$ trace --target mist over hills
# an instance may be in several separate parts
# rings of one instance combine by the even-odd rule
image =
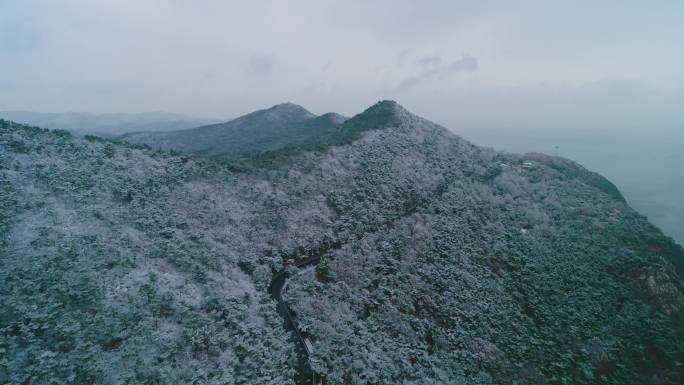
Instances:
[[[380,102],[348,120],[335,115],[315,116],[290,103],[250,114],[225,124],[169,133],[168,142],[179,154],[113,140],[74,137],[63,131],[51,131],[0,120],[0,336],[0,383],[108,383],[294,384],[300,359],[297,339],[286,328],[267,289],[276,271],[290,271],[284,295],[298,319],[298,326],[312,343],[311,368],[330,384],[678,384],[684,382],[684,249],[630,207],[612,182],[568,159],[540,154],[511,154],[480,147],[390,101]],[[299,270],[292,263],[315,255],[321,258],[317,266]],[[266,141],[266,147],[237,134],[248,132]],[[236,170],[226,159],[240,159],[251,166]],[[150,138],[152,134],[138,134],[123,138]]]
[[[68,130],[78,135],[95,135],[105,137],[115,137],[128,132],[141,131],[165,131],[192,128],[215,122],[209,119],[195,117],[179,114],[160,111],[140,113],[119,113],[95,114],[78,112],[52,113],[24,111],[0,111],[0,118],[25,124],[46,128]]]
[[[262,110],[257,111],[227,122],[189,129],[169,132],[149,132],[125,134],[118,138],[131,143],[147,145],[154,148],[171,149],[199,155],[229,159],[239,159],[270,151],[281,150],[290,146],[295,147],[330,134],[335,128],[347,119],[343,116],[333,113],[316,116],[300,106],[290,103],[284,103]]]

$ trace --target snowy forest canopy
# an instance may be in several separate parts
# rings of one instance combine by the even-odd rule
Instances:
[[[76,138],[63,131],[51,131],[0,120],[0,322],[0,383],[131,384],[135,383],[292,384],[297,365],[293,336],[286,330],[267,289],[273,273],[284,268],[288,260],[320,252],[322,261],[314,268],[292,271],[285,295],[312,342],[315,371],[326,375],[328,384],[543,384],[676,384],[684,381],[684,300],[681,276],[684,270],[684,250],[629,207],[612,183],[566,159],[538,154],[513,155],[480,148],[390,102],[382,102],[345,122],[340,121],[323,135],[239,159],[211,159],[96,138]]]

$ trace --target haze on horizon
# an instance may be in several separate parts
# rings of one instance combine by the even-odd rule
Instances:
[[[155,0],[142,2],[129,0],[85,1],[9,0],[0,4],[0,110],[115,112],[165,111],[225,119],[289,100],[318,113],[333,111],[351,116],[380,99],[395,99],[411,110],[453,129],[478,128],[537,129],[565,131],[607,129],[636,132],[658,128],[670,130],[684,123],[684,22],[684,3],[674,0],[655,3],[643,1],[507,2],[425,1],[346,1],[248,2]]]

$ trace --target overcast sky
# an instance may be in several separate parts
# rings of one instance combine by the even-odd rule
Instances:
[[[576,1],[359,1],[89,0],[0,0],[0,110],[115,112],[167,111],[219,118],[233,117],[284,101],[299,103],[315,113],[334,111],[351,116],[380,99],[394,99],[412,111],[455,129],[461,126],[536,126],[561,130],[591,127],[627,127],[634,130],[681,126],[684,121],[684,1],[610,1],[606,0]]]

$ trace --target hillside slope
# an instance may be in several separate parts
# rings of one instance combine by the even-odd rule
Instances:
[[[480,148],[390,102],[381,102],[341,125],[317,147],[274,156],[270,166],[236,174],[220,163],[193,157],[171,155],[119,143],[74,138],[60,131],[47,131],[0,121],[0,308],[0,383],[29,383],[127,383],[292,384],[296,365],[293,337],[286,332],[267,291],[273,272],[282,269],[288,260],[321,254],[321,262],[314,270],[291,271],[286,294],[314,348],[315,369],[333,384],[515,384],[681,384],[684,355],[683,289],[684,251],[628,206],[610,183],[569,160],[541,155],[511,155]]]
[[[264,152],[299,146],[327,133],[346,120],[341,115],[330,113],[319,116],[314,115],[300,106],[285,102],[267,109],[254,112],[228,122],[172,132],[150,132],[132,133],[121,136],[120,140],[136,144],[144,144],[154,148],[171,149],[192,154],[233,160],[250,157]]]

